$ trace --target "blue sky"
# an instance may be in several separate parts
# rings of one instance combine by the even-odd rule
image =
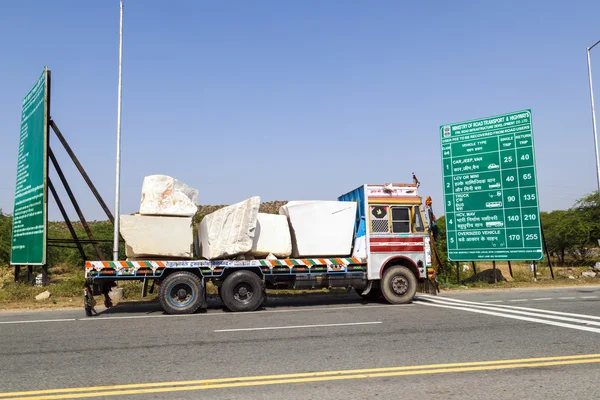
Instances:
[[[585,48],[600,39],[600,1],[459,1],[451,2],[365,1],[170,1],[126,0],[124,26],[122,153],[122,213],[138,211],[143,176],[167,173],[199,189],[199,204],[227,204],[258,195],[264,200],[332,199],[362,184],[410,181],[413,170],[421,182],[421,195],[433,197],[436,214],[443,215],[439,125],[532,108],[541,210],[567,208],[580,197],[597,189]],[[0,48],[2,52],[0,84],[0,209],[12,213],[18,149],[21,100],[47,64],[52,72],[52,115],[110,206],[114,207],[119,1],[25,1],[0,3]],[[55,138],[52,143],[89,220],[105,217]],[[597,78],[597,100],[600,104],[600,46],[591,55]],[[49,219],[61,219],[52,200]]]

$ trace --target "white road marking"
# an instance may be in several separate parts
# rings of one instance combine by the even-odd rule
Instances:
[[[428,306],[446,308],[459,310],[490,315],[506,318],[514,319],[550,325],[585,331],[597,333],[600,333],[600,329],[596,328],[589,327],[570,324],[534,318],[503,313],[491,311],[481,310],[473,308],[457,306],[453,306],[433,303],[423,302],[419,304],[422,304]]]
[[[266,310],[256,311],[249,313],[240,313],[228,312],[230,313],[215,312],[200,314],[167,315],[163,314],[155,315],[143,315],[123,316],[105,317],[101,316],[82,318],[56,319],[25,320],[7,321],[0,321],[0,324],[13,324],[36,323],[62,322],[97,321],[105,321],[131,319],[163,318],[199,317],[220,316],[254,316],[266,313],[280,313],[303,312],[333,311],[337,310],[360,309],[380,308],[401,307],[413,307],[417,305],[413,304],[407,304],[401,305],[385,304],[383,305],[370,305],[352,306],[330,307],[311,306],[307,308],[276,310]]]
[[[1,321],[0,324],[18,324],[31,323],[35,323],[42,322],[40,323],[49,322],[67,322],[76,321],[75,317],[70,319],[57,319],[37,320],[31,320],[11,321]]]
[[[499,305],[492,305],[493,307],[503,309],[511,309],[529,311],[546,314],[551,314],[572,317],[578,317],[596,320],[600,320],[600,317],[596,316],[582,314],[570,313],[555,311],[534,308],[522,307],[506,305]],[[424,295],[419,295],[419,297],[434,299],[441,299],[445,301],[449,301],[457,303],[461,305],[480,305],[481,303],[450,298],[445,297]]]
[[[594,299],[599,297],[597,296],[582,296],[578,298],[585,299]]]
[[[269,327],[247,328],[228,329],[214,330],[215,333],[224,332],[252,331],[267,330],[293,329],[311,328],[328,327],[350,326],[361,325],[365,325],[382,324],[382,321],[375,321],[371,322],[363,322],[349,323],[327,324],[307,325],[285,326]]]
[[[564,300],[569,300],[576,299],[576,297],[559,297],[559,299]]]
[[[538,301],[543,301],[552,300],[552,298],[548,297],[544,298],[535,298],[531,300]]]
[[[525,302],[529,300],[527,299],[513,299],[508,301],[515,302]]]
[[[505,301],[502,300],[486,300],[488,301],[484,301],[484,303],[500,303]]]
[[[564,321],[571,322],[584,325],[591,325],[600,326],[600,322],[593,321],[555,315],[540,315],[540,313],[533,312],[521,311],[515,309],[511,309],[499,308],[492,305],[469,305],[464,307],[469,307],[473,308],[494,311],[500,311],[505,313],[509,313],[522,315],[535,317],[539,317]],[[435,304],[456,305],[456,303],[446,301],[442,301],[435,299],[437,300],[429,300]]]

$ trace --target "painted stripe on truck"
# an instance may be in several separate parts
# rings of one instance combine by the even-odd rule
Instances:
[[[424,246],[420,245],[412,246],[375,246],[371,245],[371,252],[378,253],[394,253],[417,252],[424,252]]]

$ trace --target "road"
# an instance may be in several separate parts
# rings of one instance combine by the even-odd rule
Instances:
[[[17,398],[39,399],[90,398],[162,399],[166,398],[205,399],[272,398],[283,399],[395,399],[399,398],[452,399],[526,398],[531,399],[566,398],[598,398],[600,373],[600,286],[560,289],[451,292],[436,296],[419,295],[413,304],[398,306],[364,301],[354,294],[339,296],[316,295],[297,298],[269,299],[263,310],[250,313],[226,313],[217,299],[212,299],[208,312],[185,316],[164,316],[156,304],[122,304],[91,318],[85,318],[82,310],[12,313],[0,313],[0,399]]]

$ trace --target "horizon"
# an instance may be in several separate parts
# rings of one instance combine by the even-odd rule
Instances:
[[[432,196],[435,215],[443,216],[439,126],[531,108],[541,212],[568,208],[597,189],[585,47],[600,39],[600,30],[593,28],[600,5],[596,2],[545,4],[506,2],[501,7],[471,2],[405,5],[390,1],[367,6],[358,2],[283,4],[268,0],[254,5],[238,5],[127,0],[124,7],[121,214],[135,213],[139,206],[143,176],[167,174],[199,190],[199,205],[228,205],[258,194],[262,201],[332,200],[362,184],[380,182],[410,182],[414,171],[421,183],[420,196]],[[114,205],[119,2],[43,4],[31,0],[1,5],[0,33],[13,40],[2,45],[6,59],[5,73],[0,75],[0,114],[4,146],[0,146],[0,210],[11,215],[13,210],[22,99],[46,64],[52,72],[51,114],[113,213]],[[105,214],[51,133],[51,142],[87,220],[99,220]],[[48,220],[63,220],[50,194]],[[61,186],[56,186],[72,220],[76,217]],[[600,71],[600,49],[591,52],[593,69]],[[47,29],[47,20],[54,20],[52,29]]]

